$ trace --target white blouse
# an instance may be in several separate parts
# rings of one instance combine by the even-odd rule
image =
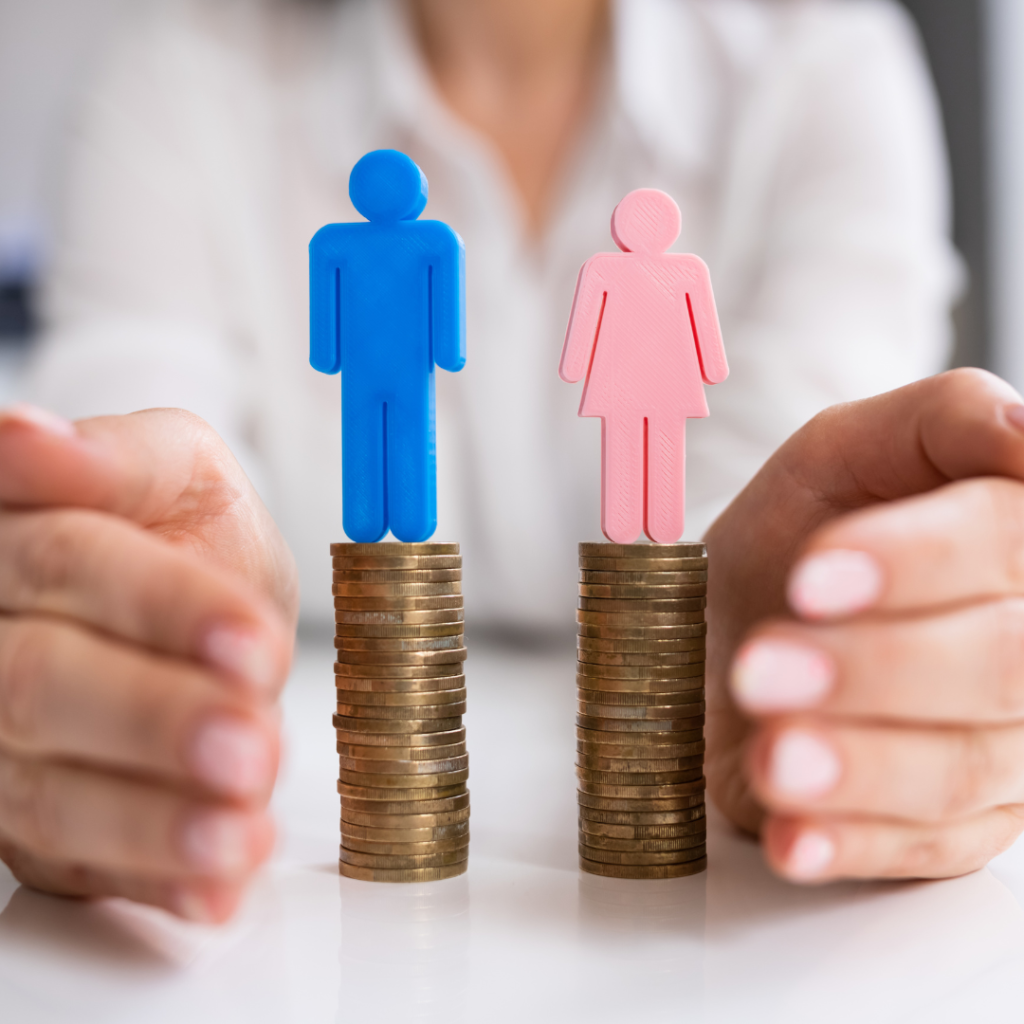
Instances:
[[[615,6],[613,55],[590,125],[561,181],[556,212],[540,244],[528,237],[512,185],[496,151],[443,107],[416,49],[399,0],[175,0],[130,29],[84,102],[77,127],[48,314],[49,330],[34,371],[34,398],[74,418],[165,405],[191,409],[215,425],[248,469],[299,560],[306,615],[331,616],[329,543],[341,539],[339,383],[308,366],[307,243],[321,224],[358,218],[347,197],[347,175],[359,155],[378,147],[402,148],[422,166],[431,184],[426,216],[447,221],[464,237],[467,252],[468,363],[459,375],[437,372],[439,539],[463,543],[468,619],[530,627],[573,621],[576,542],[599,539],[600,421],[576,418],[580,388],[561,383],[556,369],[578,269],[591,254],[612,249],[608,219],[617,200],[636,186],[664,188],[681,206],[683,229],[674,250],[701,254],[711,269],[732,376],[707,392],[712,416],[688,424],[687,537],[698,537],[779,444],[827,405],[884,391],[942,368],[960,267],[947,239],[948,193],[938,112],[917,39],[901,9],[886,0],[620,0]]]

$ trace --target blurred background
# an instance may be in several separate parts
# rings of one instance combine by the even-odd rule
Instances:
[[[957,312],[957,345],[954,364],[990,367],[1024,391],[1024,5],[1018,0],[903,0],[919,26],[943,108],[954,187],[955,241],[969,269],[970,286]],[[17,396],[19,371],[38,328],[34,300],[40,279],[46,273],[50,227],[59,188],[63,142],[80,84],[91,73],[117,23],[152,0],[0,0],[0,403]]]

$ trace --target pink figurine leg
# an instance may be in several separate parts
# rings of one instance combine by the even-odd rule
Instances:
[[[654,543],[676,543],[684,531],[685,420],[675,423],[650,419],[648,423],[646,443],[647,467],[647,490],[643,530]]]
[[[644,454],[643,420],[614,420],[602,418],[602,532],[613,543],[628,544],[636,541],[643,527]]]

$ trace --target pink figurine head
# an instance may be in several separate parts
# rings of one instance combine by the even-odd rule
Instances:
[[[676,240],[681,230],[681,214],[678,206],[671,196],[657,189],[637,189],[626,195],[612,213],[611,232],[614,240],[622,251],[652,255],[665,252]]]

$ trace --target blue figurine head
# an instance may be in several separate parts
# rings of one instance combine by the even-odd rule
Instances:
[[[350,174],[349,191],[351,200],[359,213],[371,222],[385,224],[418,219],[426,204],[428,195],[427,179],[416,163],[406,155],[396,150],[376,150],[365,155],[357,163]]]

